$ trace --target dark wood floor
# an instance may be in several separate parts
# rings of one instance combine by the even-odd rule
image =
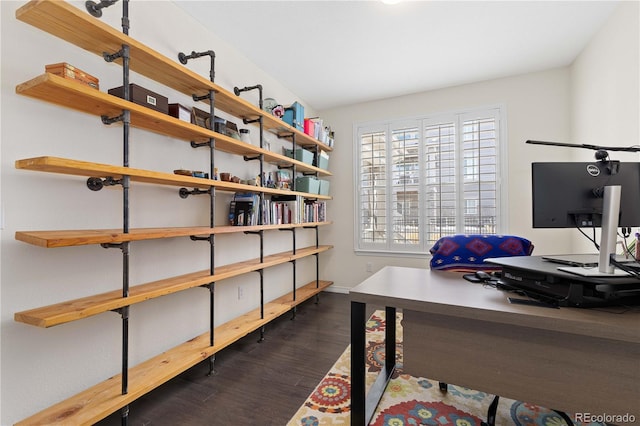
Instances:
[[[264,342],[258,343],[259,333],[253,333],[217,354],[215,362],[215,375],[208,376],[208,361],[201,363],[131,404],[128,421],[128,425],[181,425],[284,426],[343,352],[349,343],[350,333],[350,304],[348,295],[335,293],[321,293],[317,305],[314,298],[298,306],[294,321],[291,314],[284,315],[267,325]],[[97,425],[108,426],[121,424],[121,415],[118,411]]]

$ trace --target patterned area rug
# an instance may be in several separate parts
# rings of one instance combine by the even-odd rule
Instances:
[[[397,363],[398,367],[383,396],[370,424],[377,426],[440,425],[463,426],[480,426],[482,421],[486,420],[487,409],[493,400],[494,395],[448,384],[448,392],[442,392],[437,382],[424,378],[410,376],[402,373],[402,328],[398,325],[397,334],[398,344]],[[286,426],[311,426],[350,425],[350,346],[345,351]],[[563,426],[567,423],[554,411],[533,405],[500,397],[495,424],[499,426]],[[384,361],[384,311],[376,311],[367,322],[367,386],[371,386]],[[600,423],[583,424],[574,421],[575,426],[606,426]]]

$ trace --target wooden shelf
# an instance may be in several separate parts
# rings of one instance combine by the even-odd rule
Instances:
[[[194,94],[200,96],[207,94],[209,90],[215,91],[215,107],[239,118],[253,119],[262,116],[264,128],[282,137],[294,133],[297,145],[314,145],[326,151],[332,151],[330,147],[305,134],[272,115],[265,112],[229,91],[199,75],[176,61],[170,59],[81,10],[63,1],[55,0],[34,0],[16,10],[16,18],[79,47],[102,57],[103,52],[113,53],[119,51],[123,44],[130,46],[130,69],[164,85],[190,96]]]
[[[319,280],[316,269],[317,280],[297,288],[295,275],[291,288],[295,290],[266,303],[261,292],[259,307],[131,368],[127,367],[126,376],[116,375],[17,424],[93,424],[273,320],[332,285],[330,281]],[[262,129],[293,141],[295,145],[333,151],[330,147],[305,134],[173,60],[166,57],[67,2],[58,0],[33,0],[16,10],[16,18],[59,38],[102,57],[104,53],[117,53],[125,45],[129,47],[129,67],[123,70],[128,74],[130,70],[191,97],[215,92],[215,109],[245,120],[261,119]],[[129,110],[131,126],[181,140],[201,143],[213,141],[212,149],[261,161],[282,167],[293,167],[298,172],[330,177],[330,172],[264,149],[108,94],[74,81],[45,73],[15,87],[17,94],[96,116],[114,118]],[[216,267],[214,273],[205,270],[131,286],[127,297],[123,297],[120,289],[15,313],[14,321],[45,328],[52,327],[230,278],[322,253],[333,247],[328,245],[297,248],[293,238],[293,250]],[[54,157],[43,156],[15,161],[18,169],[87,177],[120,179],[125,176],[138,183],[238,192],[251,192],[329,200],[329,196],[232,183],[162,172]],[[315,227],[317,245],[318,227],[332,222],[315,222],[283,225],[145,228],[133,229],[126,233],[119,229],[17,231],[16,240],[47,248],[119,243],[155,239]],[[128,334],[128,324],[123,320],[123,338]],[[122,379],[127,383],[128,393],[122,394]],[[123,344],[123,359],[128,352]],[[123,270],[123,279],[130,280]],[[128,196],[124,201],[128,209]],[[213,332],[214,344],[210,344]]]
[[[332,197],[315,194],[311,194],[293,191],[247,185],[194,177],[119,166],[55,157],[44,156],[15,161],[15,167],[19,169],[89,177],[111,178],[119,179],[126,175],[130,176],[132,181],[145,183],[206,189],[213,187],[219,190],[234,192],[259,192],[276,195],[298,195],[308,198],[328,199]]]
[[[294,306],[307,300],[330,286],[333,282],[327,281],[314,281],[296,289],[296,301],[290,293],[264,305],[264,317],[260,318],[260,308],[251,311],[215,328],[214,334],[215,342],[213,346],[209,346],[209,332],[205,333],[144,362],[130,369],[128,373],[129,384],[127,395],[121,395],[121,375],[116,375],[82,392],[44,410],[16,424],[19,425],[42,425],[93,424],[132,402],[183,372],[287,312]]]
[[[118,243],[145,240],[182,237],[187,236],[199,236],[217,234],[223,234],[276,229],[287,229],[325,225],[331,222],[315,222],[313,223],[306,223],[279,225],[236,226],[206,227],[178,227],[156,228],[144,228],[130,229],[130,233],[125,233],[120,229],[74,230],[21,231],[16,231],[15,240],[46,248],[52,248],[100,244]]]
[[[252,157],[262,154],[265,161],[271,164],[286,167],[295,165],[298,171],[328,176],[332,174],[328,171],[229,137],[134,103],[100,91],[75,81],[63,78],[53,74],[46,73],[16,86],[16,93],[96,116],[102,116],[115,117],[121,115],[123,110],[130,110],[131,126],[187,141],[206,142],[211,138],[215,139],[215,149],[237,155]]]
[[[294,253],[290,251],[264,256],[262,263],[259,258],[217,267],[214,275],[210,275],[209,270],[201,271],[130,287],[129,297],[122,297],[122,291],[118,290],[64,302],[20,312],[14,314],[15,321],[35,326],[46,328],[70,322],[163,296],[237,276],[261,269],[286,263],[291,261],[327,251],[333,247],[329,245],[300,248]]]

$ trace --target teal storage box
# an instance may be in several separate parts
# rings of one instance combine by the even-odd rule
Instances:
[[[295,152],[295,157],[293,154],[293,150],[284,148],[285,155],[290,158],[294,158],[299,161],[303,162],[307,164],[312,165],[314,160],[314,155],[312,152],[302,148],[297,148]]]
[[[320,152],[315,154],[314,157],[314,161],[313,165],[324,170],[328,170],[329,159],[329,155],[324,151],[320,151]]]
[[[295,190],[299,192],[303,192],[313,194],[319,194],[319,187],[320,183],[318,179],[314,177],[306,176],[301,177],[297,177],[295,181]]]
[[[328,196],[329,194],[330,185],[330,181],[320,179],[319,182],[319,189],[318,194]]]
[[[304,107],[300,104],[298,102],[294,102],[291,106],[285,108],[285,113],[283,117],[283,120],[290,125],[301,131],[304,131]]]

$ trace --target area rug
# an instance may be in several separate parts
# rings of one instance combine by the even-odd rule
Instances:
[[[397,369],[387,387],[370,424],[376,426],[442,425],[461,426],[479,426],[486,420],[487,410],[494,398],[494,395],[449,384],[447,392],[441,392],[438,382],[424,378],[402,374],[402,327],[399,325],[402,313],[398,313],[397,344]],[[337,425],[344,426],[350,424],[350,346],[345,351],[288,423],[287,426],[326,426]],[[563,426],[567,423],[554,411],[530,404],[501,397],[499,401],[496,422],[498,426]],[[384,363],[384,331],[386,324],[383,310],[374,312],[367,324],[367,387],[371,386]],[[586,423],[574,422],[575,426],[606,426],[602,423]]]

